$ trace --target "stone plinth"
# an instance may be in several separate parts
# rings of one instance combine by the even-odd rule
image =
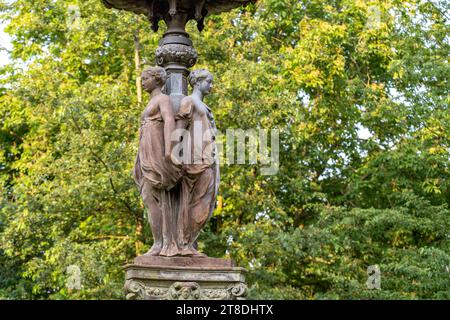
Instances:
[[[134,264],[124,266],[126,273],[125,291],[127,300],[241,300],[245,299],[247,292],[247,287],[245,283],[245,276],[246,270],[235,266],[231,260],[211,258],[171,257],[163,257],[141,256],[135,259]]]

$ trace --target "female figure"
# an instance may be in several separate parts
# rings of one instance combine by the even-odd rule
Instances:
[[[179,167],[173,165],[170,159],[171,149],[171,135],[175,128],[175,123],[173,111],[169,96],[162,94],[161,90],[167,79],[166,71],[160,67],[149,67],[144,70],[142,76],[142,84],[144,89],[151,94],[151,100],[142,115],[140,133],[139,148],[134,169],[134,178],[139,187],[142,198],[149,213],[149,219],[154,239],[154,245],[146,255],[154,255],[171,256],[179,254],[176,238],[176,220],[177,210],[173,193],[171,189],[177,184],[181,176]]]
[[[178,244],[182,255],[205,256],[197,251],[195,243],[200,231],[212,214],[215,204],[219,182],[219,166],[216,154],[215,137],[217,131],[211,109],[202,101],[205,95],[211,92],[213,77],[207,70],[194,70],[189,77],[189,81],[193,89],[192,95],[183,98],[177,116],[177,129],[185,129],[187,134],[183,137],[182,164],[183,177],[181,187],[180,209],[178,219]]]

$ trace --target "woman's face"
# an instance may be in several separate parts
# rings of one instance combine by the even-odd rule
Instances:
[[[209,94],[211,92],[213,85],[213,78],[210,76],[207,77],[199,81],[199,88],[201,92],[205,95]]]
[[[156,79],[151,75],[147,73],[144,73],[142,76],[142,85],[144,89],[145,90],[150,93],[158,86]]]

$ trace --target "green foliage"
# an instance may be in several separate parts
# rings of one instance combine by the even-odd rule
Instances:
[[[258,4],[207,19],[205,30],[199,35],[193,22],[187,26],[200,56],[197,67],[205,67],[215,75],[215,91],[206,100],[214,110],[219,128],[275,128],[280,130],[280,171],[275,176],[262,176],[257,165],[223,166],[220,191],[221,203],[200,239],[200,247],[211,256],[232,258],[250,271],[248,277],[251,298],[299,299],[450,299],[449,188],[450,131],[448,45],[449,30],[446,1],[260,0]],[[131,177],[141,109],[136,96],[133,35],[140,35],[140,53],[146,64],[153,64],[155,47],[164,30],[153,35],[145,18],[103,7],[99,0],[78,1],[18,0],[0,2],[0,13],[13,40],[12,64],[0,69],[0,299],[122,299],[123,265],[150,248],[151,236],[138,193]],[[81,268],[82,290],[68,290],[66,283],[70,264]],[[367,289],[367,266],[378,265],[381,270],[381,290]],[[74,17],[68,7],[77,5],[80,14]],[[361,129],[370,134],[362,138]]]
[[[352,299],[448,299],[450,280],[448,273],[450,260],[448,232],[450,225],[448,217],[450,211],[444,207],[433,207],[427,202],[405,194],[405,206],[391,209],[345,209],[337,207],[317,207],[317,220],[305,227],[281,231],[267,226],[267,222],[258,221],[253,228],[247,227],[237,232],[232,248],[241,263],[250,266],[250,281],[254,283],[253,292],[255,298]],[[367,266],[378,265],[381,270],[381,290],[368,290],[366,284],[367,276]],[[247,247],[245,243],[253,243]]]

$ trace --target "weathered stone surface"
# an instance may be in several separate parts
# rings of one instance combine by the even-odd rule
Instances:
[[[169,5],[168,1],[159,1],[137,0],[101,0],[108,8],[113,8],[125,10],[140,14],[148,14],[150,4],[154,1],[157,7],[155,11],[169,10]],[[257,0],[205,0],[205,8],[209,14],[216,14],[234,9],[234,8],[245,5],[249,3],[255,3]],[[193,4],[201,1],[187,0],[177,0],[176,2],[177,10],[188,10],[193,7]]]
[[[216,14],[228,11],[235,8],[256,2],[256,0],[102,0],[106,7],[119,9],[133,12],[137,14],[142,14],[147,16],[152,25],[152,29],[156,32],[159,27],[159,21],[163,19],[170,29],[179,29],[180,25],[179,22],[183,21],[183,29],[187,21],[196,19],[199,32],[203,30],[205,17],[211,14]]]
[[[156,61],[159,66],[163,66],[169,63],[176,63],[183,66],[191,67],[195,65],[198,56],[196,50],[191,46],[179,43],[168,43],[158,47],[156,51]],[[177,40],[181,38],[179,36]]]
[[[210,269],[221,268],[232,268],[236,266],[232,260],[215,258],[205,257],[167,257],[155,256],[143,255],[134,259],[134,264],[139,266],[162,267],[185,267],[206,268]]]
[[[199,258],[179,258],[151,257],[150,259],[139,257],[136,259],[139,264],[134,264],[125,266],[126,274],[126,280],[124,289],[126,294],[126,298],[130,300],[240,300],[245,299],[247,292],[247,287],[245,283],[245,277],[246,269],[227,266],[220,267],[220,265],[234,265],[233,261],[220,259],[205,258],[203,263],[198,263]],[[186,266],[178,266],[183,259]],[[205,266],[207,260],[214,265]],[[188,263],[188,259],[193,260]]]

